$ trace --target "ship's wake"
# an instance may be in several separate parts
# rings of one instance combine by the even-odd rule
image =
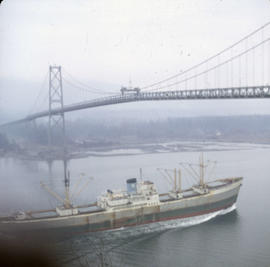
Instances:
[[[169,229],[181,227],[187,227],[203,223],[208,221],[220,215],[224,215],[231,212],[236,209],[236,204],[234,204],[234,205],[226,209],[203,215],[192,217],[190,218],[178,219],[170,221],[164,222],[164,229]]]
[[[112,235],[113,236],[117,238],[117,236],[120,237],[124,235],[125,237],[130,236],[134,236],[142,234],[157,232],[171,229],[178,228],[188,227],[200,224],[208,221],[218,216],[223,215],[224,215],[231,212],[236,209],[236,204],[235,204],[230,207],[229,208],[218,211],[203,215],[186,218],[171,220],[166,221],[162,222],[158,222],[132,227],[123,227],[118,229],[106,231],[107,232],[102,234],[109,234],[112,239]]]
[[[162,222],[157,222],[149,224],[141,225],[133,227],[124,227],[119,229],[104,231],[103,232],[89,233],[89,235],[83,235],[82,237],[70,240],[72,244],[73,250],[76,251],[76,255],[79,254],[75,258],[68,256],[68,262],[73,262],[79,258],[82,259],[84,258],[91,259],[95,257],[95,252],[100,251],[106,255],[118,258],[119,254],[117,253],[121,252],[124,247],[126,248],[132,244],[137,241],[141,241],[148,238],[153,235],[155,235],[167,230],[178,228],[183,228],[192,226],[200,224],[208,221],[220,215],[224,215],[231,212],[237,208],[235,204],[229,208],[215,212],[199,216],[195,216],[191,218],[178,219],[174,220],[170,220]],[[63,244],[60,242],[59,246],[63,251]],[[71,250],[69,246],[68,247],[67,251]]]

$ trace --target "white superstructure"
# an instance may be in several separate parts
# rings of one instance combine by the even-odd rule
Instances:
[[[107,192],[99,197],[97,202],[97,206],[103,209],[110,210],[114,210],[118,209],[142,206],[152,206],[160,204],[159,196],[155,187],[153,183],[149,181],[144,181],[137,183],[136,178],[132,178],[127,180],[127,191],[117,191],[107,190]]]

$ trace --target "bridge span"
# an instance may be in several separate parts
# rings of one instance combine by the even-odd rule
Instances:
[[[48,116],[49,118],[49,129],[60,120],[63,129],[65,128],[64,113],[79,110],[117,104],[140,101],[181,100],[225,99],[236,99],[269,98],[270,96],[270,21],[242,38],[238,41],[219,52],[192,66],[172,76],[148,85],[137,88],[122,88],[120,94],[103,97],[81,102],[68,105],[64,105],[63,97],[62,74],[62,70],[61,66],[50,66],[49,71],[49,96],[48,100],[49,108],[41,112],[37,112],[15,121],[9,122],[0,126],[5,126],[29,121]],[[109,93],[90,87],[74,78],[64,68],[63,70],[66,74],[63,79],[65,83],[70,85],[76,89],[93,93]]]
[[[176,100],[188,100],[231,99],[239,99],[270,98],[270,85],[262,85],[260,86],[238,87],[227,88],[207,89],[185,90],[146,92],[121,94],[107,97],[99,98],[91,100],[63,106],[63,108],[56,108],[49,111],[44,111],[32,114],[22,119],[14,121],[1,125],[1,127],[16,124],[33,120],[51,115],[55,115],[78,110],[93,108],[104,106],[133,102],[146,101]]]

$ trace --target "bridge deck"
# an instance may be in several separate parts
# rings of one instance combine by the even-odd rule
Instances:
[[[109,105],[140,101],[149,101],[172,100],[191,100],[214,99],[237,99],[260,98],[270,98],[270,85],[264,85],[262,86],[239,87],[227,88],[207,89],[185,90],[166,91],[154,92],[146,92],[126,94],[122,95],[122,94],[111,96],[73,104],[64,106],[63,110],[59,108],[51,110],[51,114],[57,114],[79,110]],[[45,111],[37,113],[28,116],[20,120],[14,121],[0,126],[5,126],[24,122],[33,120],[38,118],[45,117],[50,115],[50,111]]]

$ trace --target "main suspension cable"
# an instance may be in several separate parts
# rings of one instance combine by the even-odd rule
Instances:
[[[181,72],[162,80],[158,82],[152,83],[152,84],[141,87],[142,90],[155,86],[170,80],[183,75],[199,67],[217,57],[233,48],[242,42],[246,40],[257,33],[258,32],[270,25],[270,21],[268,22],[254,31],[244,37],[238,41],[214,55],[191,67]]]

